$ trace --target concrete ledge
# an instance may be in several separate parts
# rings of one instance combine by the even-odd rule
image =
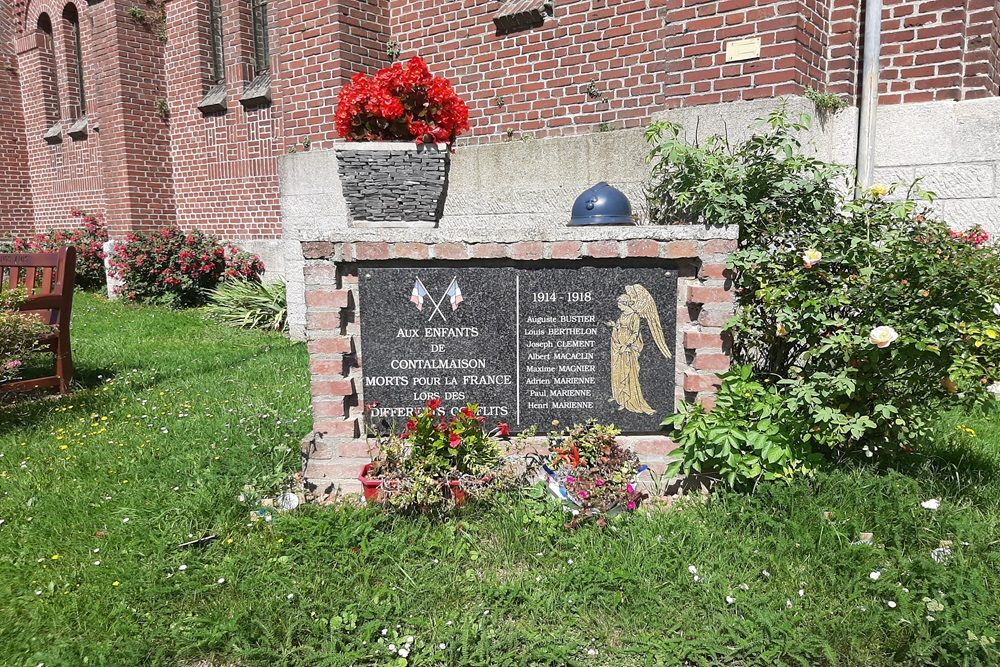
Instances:
[[[625,241],[637,239],[649,239],[658,241],[683,240],[738,239],[738,228],[734,226],[679,225],[559,227],[544,229],[510,229],[484,228],[481,224],[459,230],[455,228],[442,229],[372,228],[329,229],[321,232],[312,240],[340,243],[374,242],[431,244],[457,242],[470,244],[487,243],[513,243],[527,241]]]

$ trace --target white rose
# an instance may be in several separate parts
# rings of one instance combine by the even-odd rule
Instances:
[[[995,303],[993,306],[993,311],[994,315],[1000,317],[1000,303]]]
[[[1000,382],[996,382],[986,387],[987,391],[995,396],[1000,400]]]
[[[808,249],[803,253],[802,257],[805,268],[811,268],[822,260],[822,253],[814,249]]]
[[[890,326],[880,326],[872,329],[870,333],[869,339],[872,344],[880,348],[885,348],[897,340],[899,336],[895,329]]]

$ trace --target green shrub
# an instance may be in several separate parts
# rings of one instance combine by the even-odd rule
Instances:
[[[752,366],[744,365],[723,374],[715,408],[708,412],[701,404],[682,403],[677,413],[667,418],[663,423],[676,429],[675,439],[681,457],[668,471],[668,478],[680,471],[689,474],[696,472],[718,477],[730,486],[739,488],[748,486],[759,478],[766,480],[789,479],[796,475],[810,472],[819,460],[810,443],[810,424],[789,408],[785,398],[776,386],[754,379]]]
[[[263,282],[251,280],[235,279],[226,281],[210,292],[206,312],[212,318],[232,326],[280,331],[287,330],[287,311],[286,286],[283,281],[273,282]]]
[[[991,399],[985,390],[999,375],[995,305],[1000,299],[1000,252],[984,244],[984,233],[955,234],[925,207],[932,196],[913,187],[899,199],[886,198],[892,189],[880,185],[850,198],[836,185],[844,170],[804,155],[797,134],[808,127],[808,119],[791,122],[781,108],[768,117],[766,130],[734,148],[715,136],[699,147],[684,143],[676,126],[655,123],[646,136],[658,143],[650,154],[655,163],[651,194],[660,222],[682,221],[739,224],[739,249],[730,259],[738,310],[728,327],[733,336],[733,361],[751,366],[757,379],[771,384],[787,412],[786,429],[797,432],[799,419],[809,426],[803,437],[816,444],[874,455],[920,446],[929,436],[928,418],[948,403]],[[739,455],[753,457],[757,454],[741,448]],[[681,430],[681,439],[695,436]]]
[[[36,315],[18,312],[17,309],[24,299],[26,295],[23,289],[0,291],[0,383],[17,380],[26,366],[30,365],[32,359],[40,351],[39,338],[51,331],[51,327],[42,322]]]

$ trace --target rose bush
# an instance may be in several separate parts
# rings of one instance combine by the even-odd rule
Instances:
[[[414,57],[404,65],[397,63],[380,70],[372,77],[359,73],[339,93],[335,116],[336,129],[342,138],[355,141],[413,141],[417,143],[454,142],[457,136],[469,128],[467,106],[456,94],[446,79],[431,75],[425,62],[420,57]]]
[[[809,426],[802,440],[825,447],[862,451],[869,455],[917,447],[929,434],[928,421],[943,407],[961,400],[974,403],[990,397],[983,389],[997,380],[1000,361],[987,331],[998,328],[992,305],[1000,301],[1000,253],[981,229],[955,233],[926,206],[934,197],[913,187],[903,193],[882,185],[849,197],[845,170],[806,155],[797,136],[808,127],[808,118],[791,121],[781,108],[768,118],[766,130],[733,147],[716,136],[697,146],[684,142],[677,126],[656,122],[646,134],[654,142],[651,198],[661,223],[681,221],[739,224],[739,248],[729,261],[738,308],[730,325],[735,363],[750,365],[757,379],[775,387],[790,415]],[[733,457],[751,455],[743,448],[735,448]]]
[[[75,247],[77,252],[75,281],[77,286],[83,289],[102,289],[106,284],[103,244],[108,240],[108,232],[100,215],[73,209],[71,215],[80,220],[80,226],[69,229],[54,229],[27,237],[14,238],[13,252],[50,252],[68,246]]]
[[[221,243],[214,237],[197,230],[185,232],[173,225],[157,231],[129,234],[124,242],[116,243],[109,264],[111,275],[122,281],[123,285],[117,289],[118,295],[130,301],[156,303],[179,307],[200,305],[206,302],[209,291],[226,278],[249,280],[257,280],[264,271],[263,263],[256,255],[241,251],[234,245]]]

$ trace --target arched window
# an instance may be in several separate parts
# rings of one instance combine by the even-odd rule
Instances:
[[[86,114],[86,100],[84,86],[84,78],[81,35],[79,15],[76,6],[68,3],[63,10],[63,43],[66,50],[65,59],[66,64],[67,102],[71,113],[74,118],[80,118]]]
[[[251,7],[253,50],[255,70],[254,75],[258,76],[268,71],[270,57],[268,31],[269,24],[268,17],[268,0],[250,0]]]
[[[42,37],[43,44],[39,50],[39,70],[41,98],[44,110],[44,115],[47,126],[60,121],[60,105],[52,23],[48,14],[42,13],[37,20],[37,30]]]
[[[224,57],[221,0],[208,0],[211,55],[210,68],[211,84],[216,85],[225,83],[225,68]]]

